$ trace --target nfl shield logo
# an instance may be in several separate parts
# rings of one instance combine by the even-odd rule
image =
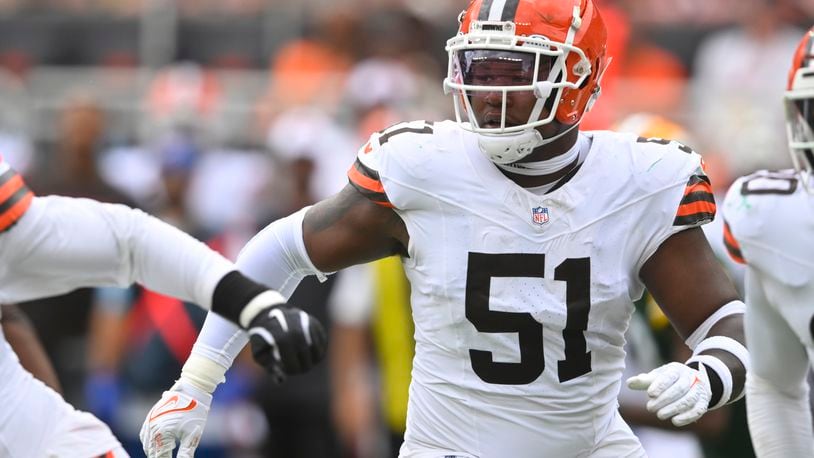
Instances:
[[[533,222],[539,225],[543,225],[549,221],[549,209],[542,207],[532,208],[532,218]]]

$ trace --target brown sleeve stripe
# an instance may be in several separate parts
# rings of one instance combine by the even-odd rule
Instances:
[[[702,201],[694,202],[680,205],[677,212],[676,217],[687,217],[695,214],[702,213],[706,213],[714,216],[716,212],[716,206],[714,202]]]
[[[34,198],[34,194],[24,186],[22,186],[10,196],[0,204],[0,232],[7,230],[22,217],[31,205],[31,202]]]
[[[701,223],[711,221],[714,217],[716,213],[716,205],[708,177],[701,175],[693,175],[689,179],[684,191],[684,196],[679,204],[673,225],[678,226],[697,225]]]
[[[712,221],[714,219],[715,213],[703,212],[695,213],[691,215],[685,216],[676,216],[673,222],[673,226],[693,226]]]
[[[743,264],[746,264],[746,261],[742,254],[739,244],[732,234],[728,223],[724,220],[724,231],[723,235],[724,239],[724,244],[730,257],[736,262]]]
[[[0,232],[5,231],[18,221],[29,207],[33,198],[33,194],[26,186],[21,176],[12,169],[6,167],[6,171],[0,174]]]
[[[15,171],[11,169],[7,169],[4,173],[0,174],[0,189],[3,189],[6,185],[9,182],[16,178],[19,178],[19,175]]]
[[[348,172],[349,183],[367,198],[377,204],[391,208],[393,207],[386,195],[382,184],[376,171],[367,167],[357,159]]]
[[[704,175],[693,175],[689,179],[684,191],[685,196],[688,194],[702,190],[712,193],[711,185],[710,181],[708,177]]]

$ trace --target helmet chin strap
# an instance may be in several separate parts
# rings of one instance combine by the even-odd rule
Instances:
[[[537,130],[532,128],[518,133],[493,135],[482,134],[478,134],[478,143],[481,150],[490,160],[496,164],[508,164],[516,162],[532,153],[535,148],[548,144],[562,137],[578,126],[580,124],[576,123],[553,137],[543,138],[541,133]]]

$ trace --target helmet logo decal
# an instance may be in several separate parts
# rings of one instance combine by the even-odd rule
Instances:
[[[546,207],[539,206],[532,208],[532,220],[535,224],[539,225],[543,225],[549,221],[549,209]]]

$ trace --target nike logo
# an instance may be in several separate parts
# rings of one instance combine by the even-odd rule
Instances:
[[[154,409],[154,414],[150,416],[149,421],[151,421],[163,415],[171,413],[178,412],[188,411],[194,409],[197,405],[197,401],[193,399],[184,407],[173,408],[178,402],[179,398],[177,394],[171,397],[161,405]]]

